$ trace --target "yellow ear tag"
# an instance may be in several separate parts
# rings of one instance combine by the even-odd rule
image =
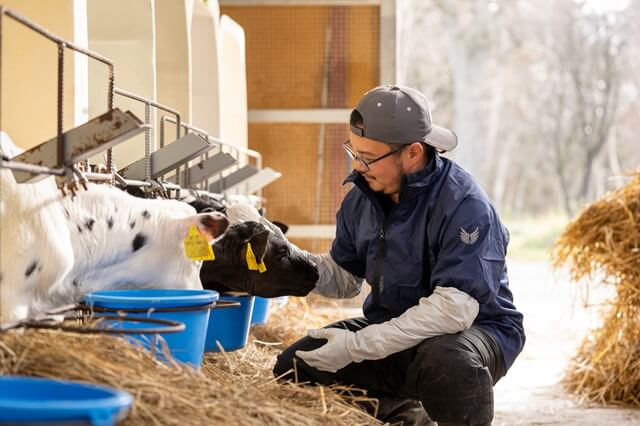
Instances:
[[[263,260],[258,264],[250,243],[247,243],[246,256],[247,265],[249,270],[258,270],[260,274],[267,270]]]
[[[201,234],[196,225],[190,226],[188,235],[183,241],[185,252],[188,258],[195,260],[214,260],[215,256],[212,247],[205,236]]]

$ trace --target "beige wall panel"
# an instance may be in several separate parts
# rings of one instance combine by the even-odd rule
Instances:
[[[87,6],[89,45],[91,49],[111,59],[115,65],[115,83],[117,87],[152,100],[156,99],[155,88],[155,50],[154,27],[154,7],[153,0],[90,0]],[[108,77],[106,68],[97,63],[89,63],[90,100],[89,105],[90,116],[96,116],[105,111],[107,104],[106,82]],[[144,156],[144,133],[117,145],[114,149],[114,160],[117,167],[121,168]],[[114,105],[124,110],[130,110],[143,122],[145,117],[144,104],[115,94]],[[94,161],[105,161],[102,155]]]
[[[191,57],[189,24],[194,0],[156,0],[155,4],[156,32],[156,79],[157,101],[163,104],[178,110],[181,114],[181,118],[188,123],[191,119]],[[165,137],[165,143],[175,140],[175,131],[169,125]],[[159,112],[159,116],[164,114]]]
[[[312,208],[315,197],[315,178],[317,169],[316,156],[316,146],[319,126],[303,124],[250,124],[249,129],[252,142],[252,148],[262,153],[264,165],[277,170],[288,170],[281,178],[263,189],[263,195],[267,200],[266,207],[270,218],[280,220],[289,223],[310,223],[312,218]],[[281,143],[283,136],[288,141],[296,141],[285,144]]]
[[[329,79],[344,78],[346,101],[329,94],[328,101],[330,107],[351,108],[366,90],[379,84],[379,36],[380,6],[224,6],[220,9],[239,23],[245,30],[247,41],[247,70],[249,107],[253,109],[288,108],[322,108],[322,86],[325,68],[325,56],[331,57],[338,68],[329,68]]]
[[[376,6],[349,7],[349,18],[348,45],[347,49],[348,55],[346,78],[346,107],[353,108],[364,93],[370,89],[380,84],[380,51],[379,47],[380,29],[380,8]]]
[[[248,122],[247,89],[245,54],[245,37],[243,28],[228,16],[222,15],[220,22],[220,80],[221,84],[220,97],[220,104],[224,106],[221,110],[221,122],[220,135],[222,140],[242,148],[248,148]]]
[[[248,98],[249,108],[320,108],[324,57],[325,29],[330,16],[328,7],[304,6],[287,7],[277,6],[263,6],[247,7],[225,6],[221,12],[229,15],[245,29],[247,40]]]
[[[216,137],[220,137],[220,95],[219,56],[219,23],[220,17],[218,3],[214,0],[209,0],[207,7],[202,1],[198,0],[194,4],[191,26],[192,70],[192,124],[206,131],[211,135]]]
[[[365,91],[379,84],[380,6],[326,6],[223,6],[221,12],[228,14],[244,28],[247,40],[247,71],[249,107],[253,109],[326,108],[352,108]],[[264,165],[283,172],[283,177],[263,190],[269,217],[293,224],[335,224],[335,215],[344,196],[351,186],[342,186],[342,181],[352,169],[341,146],[349,134],[347,123],[325,124],[323,130],[319,124],[282,124],[252,123],[249,127],[249,146],[263,154]],[[323,85],[326,80],[326,100],[323,102]],[[320,146],[325,147],[321,157],[317,154]]]
[[[264,165],[279,171],[286,171],[281,178],[263,189],[263,195],[267,201],[266,205],[269,217],[293,224],[313,223],[314,217],[319,217],[319,223],[335,223],[335,215],[349,186],[342,186],[342,182],[351,170],[350,163],[347,159],[341,145],[347,134],[347,125],[325,125],[325,144],[320,203],[315,203],[318,184],[318,162],[317,149],[320,132],[320,124],[260,124],[254,123],[249,125],[249,135],[252,142],[252,148],[262,152]]]
[[[300,248],[311,252],[320,254],[327,253],[330,251],[333,241],[333,239],[315,238],[290,238],[289,240],[294,244]]]
[[[3,35],[1,96],[2,108],[1,126],[18,146],[24,149],[29,149],[55,136],[57,131],[57,45],[7,17],[3,17]],[[76,14],[78,8],[82,9],[84,0],[59,0],[51,1],[29,0],[3,0],[2,4],[14,10],[62,38],[80,44],[86,39],[86,17],[80,13]],[[68,130],[81,122],[85,116],[81,113],[86,106],[86,90],[75,86],[74,61],[87,61],[83,55],[76,59],[73,52],[65,49],[64,104],[64,129]],[[86,82],[86,78],[77,78],[78,83]]]

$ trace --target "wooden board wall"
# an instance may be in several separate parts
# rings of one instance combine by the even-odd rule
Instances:
[[[250,109],[275,109],[352,108],[365,91],[377,85],[379,81],[380,10],[378,6],[221,6],[221,12],[230,16],[244,28],[246,41],[248,105]],[[335,224],[335,214],[348,187],[343,187],[341,183],[350,170],[350,164],[341,146],[349,134],[346,116],[344,123],[325,124],[323,166],[320,203],[315,199],[318,177],[318,147],[321,134],[320,124],[268,123],[249,123],[249,147],[263,153],[264,165],[283,172],[283,177],[263,190],[269,217],[293,224]]]

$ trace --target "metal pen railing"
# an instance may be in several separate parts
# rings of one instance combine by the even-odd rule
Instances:
[[[43,27],[11,9],[0,5],[0,81],[2,70],[2,41],[4,15],[12,19],[55,43],[58,47],[57,104],[57,150],[58,164],[64,164],[65,158],[65,146],[63,142],[64,100],[64,55],[65,49],[69,49],[103,63],[108,66],[108,79],[107,106],[108,110],[113,110],[113,99],[115,76],[115,70],[114,63],[105,57],[61,38],[52,33]],[[112,173],[113,165],[112,150],[110,147],[107,152],[107,166]],[[2,128],[2,112],[0,109],[0,128]]]

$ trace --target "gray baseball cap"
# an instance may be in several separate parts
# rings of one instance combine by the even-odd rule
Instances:
[[[366,92],[353,111],[359,112],[363,119],[363,128],[351,125],[351,131],[355,134],[374,140],[387,143],[406,144],[417,142],[423,142],[437,149],[445,151],[453,150],[457,145],[457,136],[453,131],[433,124],[428,100],[422,93],[412,88],[394,85],[383,85]]]

